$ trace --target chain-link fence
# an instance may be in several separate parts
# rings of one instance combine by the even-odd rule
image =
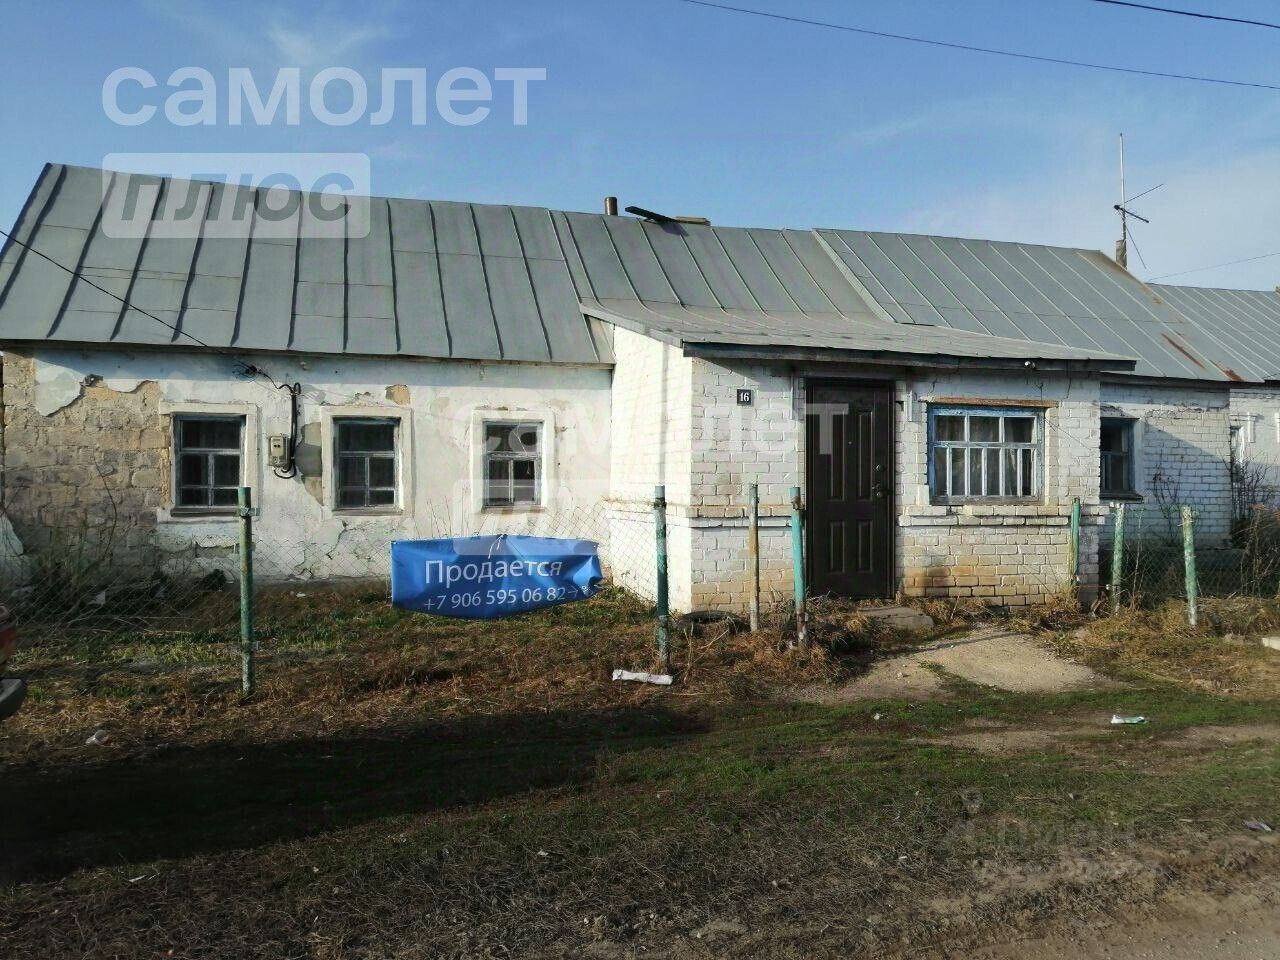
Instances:
[[[1280,597],[1280,510],[1268,505],[1253,505],[1236,513],[1227,536],[1204,536],[1197,526],[1198,512],[1193,505],[1176,505],[1170,512],[1176,523],[1143,523],[1143,513],[1118,506],[1109,542],[1103,545],[1100,566],[1112,608],[1151,606],[1173,599],[1187,601],[1190,618],[1194,619],[1196,602],[1202,597],[1219,598],[1245,597],[1272,598]]]
[[[163,650],[165,656],[197,662],[214,662],[236,656],[240,650],[242,558],[240,517],[236,515],[186,517],[144,530],[113,530],[109,523],[66,532],[23,526],[0,514],[0,602],[21,632],[24,645],[57,644],[108,661]],[[447,511],[419,511],[427,520],[375,515],[340,518],[310,528],[273,516],[269,508],[252,510],[253,610],[259,647],[303,655],[308,649],[339,645],[343,621],[358,605],[374,602],[389,614],[391,542],[498,533],[587,540],[598,544],[606,579],[651,602],[654,598],[657,560],[651,506],[629,511],[606,503],[491,515],[480,525],[449,521]]]

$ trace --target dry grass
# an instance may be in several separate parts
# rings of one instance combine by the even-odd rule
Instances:
[[[1199,629],[1187,625],[1185,601],[1172,601],[1150,608],[1122,609],[1118,614],[1095,619],[1076,629],[1050,635],[1051,640],[1063,653],[1102,671],[1123,678],[1156,679],[1218,694],[1251,697],[1274,697],[1280,690],[1280,654],[1263,647],[1257,642],[1259,635],[1280,630],[1280,600],[1234,599],[1202,599]]]
[[[660,688],[610,681],[613,668],[658,669],[652,611],[620,590],[608,590],[590,601],[497,621],[463,621],[393,610],[379,590],[333,587],[278,592],[259,601],[258,690],[248,701],[239,694],[239,649],[232,630],[175,629],[173,625],[105,634],[85,628],[24,646],[10,667],[31,684],[31,697],[19,715],[0,729],[0,754],[12,761],[52,763],[101,750],[84,742],[97,729],[109,731],[112,752],[151,749],[167,743],[274,740],[389,727],[423,720],[533,712],[636,708],[663,696]],[[675,628],[672,637],[672,663],[680,696],[709,704],[762,698],[777,686],[834,680],[840,668],[827,649],[790,650],[779,629],[746,633],[727,623]]]

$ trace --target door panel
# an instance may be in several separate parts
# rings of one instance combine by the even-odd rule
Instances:
[[[811,592],[858,598],[891,596],[892,579],[893,466],[892,461],[892,401],[889,387],[815,383],[809,387],[807,421],[807,502],[806,525]]]

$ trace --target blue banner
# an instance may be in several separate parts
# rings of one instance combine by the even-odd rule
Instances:
[[[391,550],[392,604],[399,608],[469,619],[493,619],[587,598],[599,591],[603,578],[596,542],[582,540],[502,535],[433,540],[393,541]]]

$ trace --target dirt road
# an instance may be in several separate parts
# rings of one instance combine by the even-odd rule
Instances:
[[[1256,901],[1244,904],[1229,901],[1209,914],[1194,909],[1187,915],[1116,926],[1091,934],[1082,932],[1071,936],[1019,942],[965,953],[971,960],[1144,960],[1275,960],[1280,957],[1280,911],[1274,906],[1261,906]]]

